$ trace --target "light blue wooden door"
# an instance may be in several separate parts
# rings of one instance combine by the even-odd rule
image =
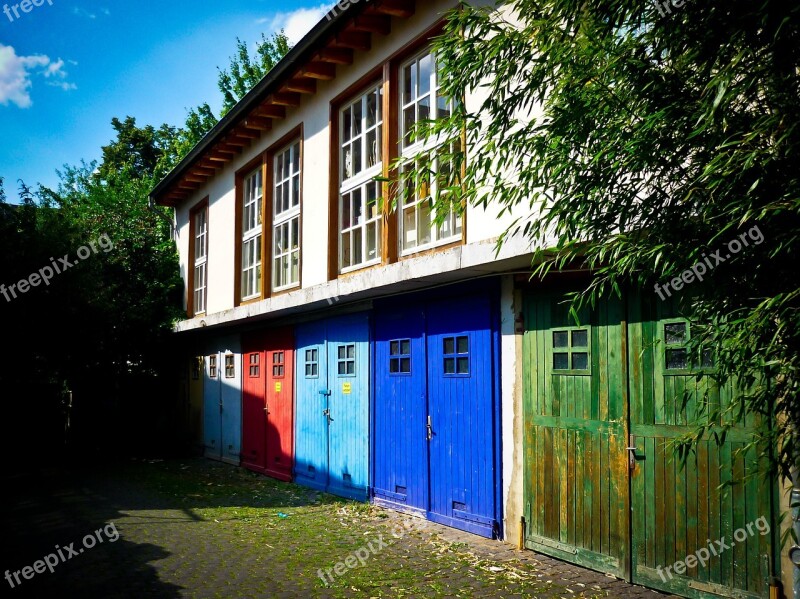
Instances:
[[[203,414],[203,430],[204,456],[218,460],[222,458],[222,449],[221,437],[222,433],[221,420],[221,387],[219,371],[219,354],[215,351],[204,356]]]
[[[366,500],[369,481],[369,370],[370,366],[369,345],[369,318],[367,314],[356,314],[328,321],[327,332],[329,397],[328,401],[329,467],[329,492],[359,500]]]
[[[326,326],[324,321],[307,324],[296,327],[296,351],[295,448],[295,461],[294,474],[297,483],[320,490],[326,490],[328,486],[328,372],[326,342]]]
[[[221,389],[221,408],[222,443],[221,452],[223,461],[236,465],[240,463],[242,429],[242,371],[241,342],[237,335],[220,340],[219,344],[221,369],[220,373]]]

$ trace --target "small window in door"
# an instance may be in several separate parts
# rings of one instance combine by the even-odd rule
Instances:
[[[225,359],[225,378],[230,379],[235,378],[235,359],[233,354],[226,354]]]
[[[402,339],[390,341],[390,375],[396,375],[411,374],[411,339]]]
[[[583,375],[590,374],[590,336],[588,327],[572,327],[552,331],[551,345],[552,357],[552,369],[554,374],[578,374]]]
[[[715,362],[713,352],[707,348],[699,348],[699,355],[690,356],[689,341],[694,336],[692,329],[687,321],[682,319],[663,323],[663,338],[665,350],[664,359],[664,366],[667,371],[685,371],[714,368]]]
[[[337,349],[337,363],[338,367],[337,371],[339,376],[355,376],[355,344],[346,344],[344,345],[339,345]]]
[[[277,352],[273,352],[272,363],[273,373],[273,377],[282,378],[285,374],[285,352]]]
[[[260,353],[253,353],[249,355],[249,374],[251,378],[260,378]]]
[[[209,357],[209,378],[216,379],[218,374],[218,369],[217,358],[216,354]]]
[[[319,350],[316,348],[312,349],[305,350],[305,374],[306,378],[318,378],[319,374]]]
[[[456,336],[443,338],[443,368],[445,376],[468,376],[470,373],[470,344],[468,336]]]

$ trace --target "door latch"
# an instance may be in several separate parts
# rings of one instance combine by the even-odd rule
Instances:
[[[635,445],[635,440],[634,435],[629,435],[629,445],[626,449],[628,453],[629,465],[629,469],[632,473],[636,467],[636,462],[639,458],[636,453],[638,448]]]
[[[433,434],[432,424],[430,415],[428,415],[426,429],[427,427],[427,440],[430,441],[432,440]]]
[[[326,409],[324,410],[323,411],[323,415],[327,418],[328,422],[328,423],[333,422],[334,419],[331,417],[330,413],[330,409]]]

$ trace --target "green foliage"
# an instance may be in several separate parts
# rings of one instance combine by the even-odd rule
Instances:
[[[515,234],[527,236],[538,250],[534,263],[534,277],[575,264],[590,267],[595,274],[589,287],[575,298],[576,306],[630,286],[651,287],[668,282],[755,226],[765,238],[727,260],[681,292],[682,311],[697,321],[696,342],[717,352],[716,381],[732,380],[741,391],[728,414],[706,414],[709,421],[721,423],[757,416],[765,423],[758,448],[785,476],[796,463],[800,404],[797,400],[800,359],[800,293],[796,273],[800,227],[800,184],[797,166],[800,144],[800,5],[778,1],[709,3],[687,2],[662,17],[654,3],[637,1],[511,0],[492,8],[463,6],[449,14],[444,32],[436,43],[446,96],[467,100],[448,119],[424,125],[417,134],[439,139],[443,148],[465,135],[470,155],[459,154],[446,194],[434,198],[440,212],[450,205],[499,203],[501,213],[521,214],[498,243]],[[423,179],[437,175],[423,159],[415,175]],[[700,423],[695,438],[706,433]]]
[[[262,33],[261,41],[257,46],[255,53],[251,58],[247,43],[237,38],[237,53],[231,58],[229,69],[219,69],[218,86],[223,95],[223,107],[220,115],[223,116],[275,66],[291,48],[289,41],[283,30],[268,38]]]

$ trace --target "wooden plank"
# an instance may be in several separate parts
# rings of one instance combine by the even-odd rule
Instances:
[[[291,79],[284,84],[280,89],[281,92],[294,92],[302,94],[315,94],[317,90],[317,82],[315,79],[311,79],[300,76]]]
[[[318,61],[329,63],[344,65],[351,65],[354,61],[354,52],[352,48],[336,48],[328,47],[319,51],[315,56]]]
[[[371,7],[371,11],[378,13],[401,18],[408,18],[414,15],[415,11],[415,4],[413,0],[382,0],[381,2]]]
[[[277,106],[296,107],[300,105],[301,101],[301,97],[300,93],[287,92],[283,93],[274,93],[268,98],[268,102]]]
[[[351,26],[351,30],[358,32],[364,32],[383,35],[389,35],[391,32],[391,19],[385,15],[376,15],[360,14],[355,17]]]
[[[350,30],[341,32],[336,35],[331,43],[336,47],[352,48],[356,50],[367,51],[371,49],[371,34],[359,31],[354,31]]]
[[[307,63],[300,69],[299,74],[304,77],[312,79],[329,81],[335,79],[336,75],[336,65],[332,63],[319,61]],[[294,94],[289,93],[283,93],[280,97],[289,97]],[[296,104],[290,103],[285,105],[295,106],[299,105],[299,99]],[[276,103],[280,104],[284,103],[276,100]]]
[[[263,104],[255,109],[254,113],[258,116],[268,117],[273,119],[277,118],[284,119],[286,116],[286,107],[274,104]]]

